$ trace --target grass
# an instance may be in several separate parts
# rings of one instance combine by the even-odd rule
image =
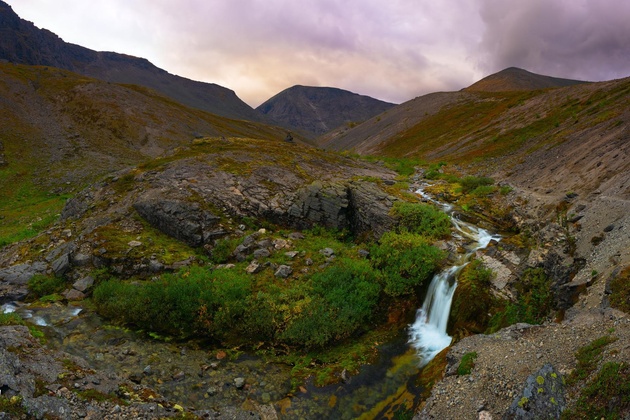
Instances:
[[[571,385],[586,378],[596,369],[598,364],[601,360],[601,355],[607,345],[616,341],[617,337],[607,336],[603,336],[580,348],[576,353],[577,365],[575,369],[567,379],[567,383]]]
[[[586,386],[581,392],[575,407],[562,413],[562,419],[617,419],[626,418],[630,410],[630,366],[626,363],[608,362],[603,365],[601,369],[593,379]]]

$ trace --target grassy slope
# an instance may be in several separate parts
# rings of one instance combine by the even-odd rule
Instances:
[[[0,246],[33,235],[54,221],[68,196],[106,173],[135,165],[160,155],[176,147],[187,144],[199,135],[246,137],[281,140],[286,133],[282,129],[248,121],[232,120],[186,107],[147,88],[129,85],[117,85],[88,78],[69,72],[48,67],[26,66],[2,63],[0,67],[0,140],[8,165],[0,168]]]
[[[629,117],[630,78],[616,81],[579,85],[560,89],[512,92],[469,92],[465,95],[459,92],[450,93],[454,99],[437,104],[440,108],[435,112],[427,112],[427,102],[435,100],[429,96],[419,98],[397,107],[408,111],[390,110],[388,114],[400,112],[400,118],[408,120],[408,115],[413,109],[424,110],[424,116],[408,124],[399,124],[396,131],[392,132],[391,127],[395,124],[391,119],[380,116],[366,122],[374,132],[382,133],[378,141],[370,140],[371,146],[364,148],[359,137],[366,135],[361,130],[362,125],[344,134],[345,139],[332,139],[336,149],[344,149],[344,143],[357,152],[396,157],[414,157],[436,162],[442,160],[462,164],[477,163],[511,165],[532,152],[545,147],[554,146],[583,135],[594,128],[608,130],[628,123]],[[357,139],[352,135],[355,130]]]

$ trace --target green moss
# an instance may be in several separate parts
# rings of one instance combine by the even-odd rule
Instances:
[[[525,397],[523,397],[519,400],[518,405],[518,406],[522,408],[526,407],[529,402],[529,398]]]
[[[543,377],[539,375],[540,376],[537,376],[536,380],[539,385],[540,385],[544,384],[545,380],[544,381],[544,377]]]
[[[470,374],[475,365],[474,362],[478,356],[476,352],[469,352],[463,356],[457,369],[457,374],[461,376]]]

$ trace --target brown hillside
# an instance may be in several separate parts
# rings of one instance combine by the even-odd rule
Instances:
[[[511,67],[486,77],[468,87],[462,90],[473,92],[493,92],[512,91],[535,90],[570,86],[587,82],[575,80],[552,77],[529,72],[519,68]]]

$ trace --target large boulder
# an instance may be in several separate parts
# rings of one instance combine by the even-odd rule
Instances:
[[[559,373],[555,370],[551,364],[545,364],[540,370],[532,374],[527,378],[525,386],[521,394],[517,395],[510,407],[505,414],[503,419],[558,419],[566,406],[565,391],[563,379]]]
[[[160,198],[150,198],[136,202],[133,206],[136,211],[148,222],[153,226],[163,232],[192,246],[201,246],[212,237],[212,233],[220,219],[207,209],[203,209],[199,203],[186,201]]]

